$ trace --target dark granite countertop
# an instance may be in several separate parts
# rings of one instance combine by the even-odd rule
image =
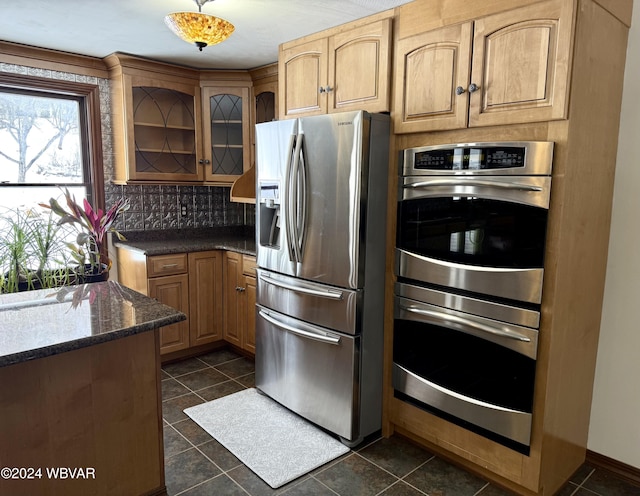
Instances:
[[[183,313],[112,281],[0,295],[0,367],[58,354],[147,331],[187,319]]]
[[[126,237],[126,241],[120,241],[114,238],[114,246],[140,251],[147,256],[213,250],[228,250],[255,256],[256,251],[254,227],[234,226],[232,227],[224,227],[204,229],[190,229],[147,231],[131,231],[121,233]]]

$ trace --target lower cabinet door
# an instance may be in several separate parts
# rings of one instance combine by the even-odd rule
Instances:
[[[148,280],[149,296],[169,306],[189,315],[189,290],[188,292],[189,279],[187,274],[168,276],[153,278]],[[189,319],[181,322],[160,328],[160,352],[163,354],[181,350],[189,347]]]
[[[234,252],[226,252],[224,256],[223,272],[224,290],[223,288],[224,306],[224,325],[223,334],[224,340],[240,348],[243,348],[243,318],[241,302],[241,289],[243,281],[242,270],[242,255]]]
[[[244,307],[243,313],[245,318],[244,327],[244,349],[254,354],[256,351],[256,332],[255,328],[256,324],[256,288],[257,286],[255,277],[245,276],[244,279],[244,286],[245,290],[242,300]]]
[[[190,345],[194,346],[211,343],[222,339],[223,313],[223,251],[204,251],[188,253],[189,279],[189,297]]]

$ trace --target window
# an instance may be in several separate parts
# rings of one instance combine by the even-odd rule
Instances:
[[[0,210],[30,209],[39,203],[48,203],[51,197],[60,197],[60,188],[69,188],[79,200],[86,197],[96,208],[103,208],[102,150],[100,136],[99,90],[96,85],[0,73]]]

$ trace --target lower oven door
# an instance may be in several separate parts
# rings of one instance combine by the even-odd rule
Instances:
[[[360,337],[343,334],[301,321],[258,305],[256,328],[256,387],[263,392],[289,409],[316,424],[348,440],[358,437],[359,357]]]
[[[537,343],[537,330],[513,325],[396,296],[393,348],[393,385],[397,396],[491,438],[522,451],[530,442]]]

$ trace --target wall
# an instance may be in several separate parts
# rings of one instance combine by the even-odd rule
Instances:
[[[255,206],[236,203],[229,201],[229,189],[222,187],[196,186],[122,186],[112,184],[114,156],[110,106],[109,79],[5,63],[0,63],[0,72],[20,74],[52,79],[60,79],[99,85],[100,92],[102,140],[104,161],[105,204],[108,209],[120,195],[130,199],[131,208],[118,219],[116,227],[121,230],[157,230],[245,225],[255,225]],[[181,205],[187,205],[187,216],[179,215]]]
[[[640,149],[637,142],[640,137],[640,22],[640,5],[636,2],[629,36],[620,128],[606,284],[601,325],[588,445],[589,450],[640,469],[640,330],[638,310],[640,306],[640,229],[636,229],[640,223]]]

